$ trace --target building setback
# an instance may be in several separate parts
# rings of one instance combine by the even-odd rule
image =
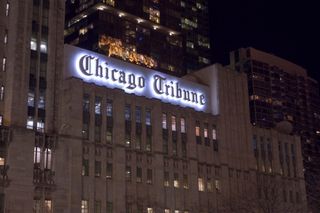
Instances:
[[[290,134],[301,135],[302,147],[302,153],[304,160],[305,175],[308,201],[310,210],[316,212],[320,209],[320,205],[319,201],[320,197],[319,185],[320,181],[319,159],[320,151],[320,104],[319,87],[318,82],[308,76],[305,69],[284,59],[278,57],[252,48],[242,48],[230,53],[230,67],[247,74],[248,82],[249,101],[251,122],[254,126],[258,126],[264,128],[276,128],[282,121],[287,121],[291,123],[293,128]]]
[[[140,0],[134,1],[116,0],[104,1],[106,0],[92,1],[79,1],[67,0],[66,5],[65,43],[67,43],[98,52],[127,61],[175,75],[181,76],[189,72],[197,70],[210,64],[209,14],[208,11],[208,1],[204,0],[180,1],[172,1],[167,0],[163,1],[153,0],[144,1]]]
[[[1,126],[0,149],[0,212],[18,213],[23,212],[67,213],[108,212],[186,213],[231,211],[234,206],[262,212],[261,201],[267,201],[281,190],[286,195],[277,200],[277,206],[284,210],[304,211],[306,202],[301,163],[302,158],[299,150],[291,149],[289,154],[290,162],[296,162],[296,176],[292,172],[290,177],[278,175],[282,170],[275,143],[279,140],[288,146],[299,147],[299,139],[293,136],[282,136],[281,132],[265,132],[251,127],[249,112],[246,76],[218,65],[208,67],[181,78],[176,77],[79,48],[63,44],[64,8],[66,1],[28,0],[0,2],[0,31],[4,32],[0,50],[2,62],[0,103]],[[139,87],[128,88],[120,80],[121,72],[114,72],[114,77],[120,82],[110,82],[82,74],[79,63],[83,53],[106,62],[115,69],[144,78],[146,82]],[[180,88],[203,96],[203,102],[191,103],[183,101],[177,96],[154,92],[153,81],[155,75],[166,79],[170,89],[171,81]],[[260,164],[269,145],[258,140],[261,159],[255,156],[254,135],[272,143],[272,170],[262,170]],[[260,180],[271,181],[270,185],[262,184]],[[265,169],[270,164],[266,160]]]

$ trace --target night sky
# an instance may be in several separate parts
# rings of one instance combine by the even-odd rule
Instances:
[[[319,8],[316,1],[289,1],[291,2],[279,0],[277,2],[262,0],[234,0],[236,1],[225,0],[221,1],[209,0],[211,25],[211,33],[213,57],[213,62],[218,62],[224,64],[228,64],[229,51],[242,47],[246,47],[250,46],[263,51],[268,52],[293,62],[307,69],[310,76],[316,79],[320,82],[320,32],[320,15]]]

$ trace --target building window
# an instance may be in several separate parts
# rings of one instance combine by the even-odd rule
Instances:
[[[131,119],[131,106],[128,104],[126,104],[125,107],[125,119],[126,121],[130,121]]]
[[[9,16],[9,13],[10,5],[7,1],[6,6],[6,10],[5,15],[8,16]]]
[[[44,154],[45,154],[44,159],[44,168],[47,169],[52,169],[52,150],[50,148],[46,148]]]
[[[34,91],[30,90],[28,93],[27,102],[28,102],[28,106],[30,107],[34,107],[34,100],[35,96]]]
[[[137,167],[137,171],[135,172],[137,172],[136,176],[137,174],[136,181],[139,183],[143,182],[142,181],[142,168],[141,167]]]
[[[101,213],[101,201],[99,200],[95,200],[94,211],[94,213]]]
[[[151,125],[151,110],[147,108],[146,111],[146,125],[149,126]]]
[[[197,120],[195,130],[196,137],[200,137],[200,124]]]
[[[85,112],[89,112],[90,108],[90,98],[89,94],[84,94],[83,99],[83,111]]]
[[[160,11],[152,8],[149,8],[149,20],[154,22],[156,23],[160,23]]]
[[[107,163],[106,168],[106,177],[107,179],[111,179],[112,178],[113,168],[112,163]]]
[[[5,29],[4,36],[4,44],[7,44],[8,42],[8,31],[9,30]]]
[[[205,123],[204,126],[204,137],[205,139],[208,138],[208,123]]]
[[[186,127],[185,122],[185,118],[182,117],[180,120],[181,128],[181,133],[186,133]]]
[[[32,116],[28,116],[27,121],[26,128],[29,129],[33,129],[34,123],[34,118]]]
[[[47,42],[45,41],[41,41],[40,47],[40,51],[43,53],[47,53]]]
[[[125,171],[126,179],[127,181],[131,181],[131,167],[130,166],[126,166],[126,173]]]
[[[171,116],[171,121],[172,131],[176,131],[176,116]]]
[[[136,136],[136,141],[135,145],[137,145],[134,147],[138,150],[141,150],[141,136],[142,135],[138,134]]]
[[[147,135],[146,142],[146,151],[147,151],[151,152],[152,150],[152,136],[151,135]]]
[[[41,200],[37,199],[34,199],[33,212],[36,213],[40,213],[41,211]]]
[[[163,129],[167,129],[167,115],[164,113],[162,113],[162,127]]]
[[[95,114],[97,115],[101,115],[101,97],[95,97]]]
[[[95,161],[95,177],[100,177],[101,175],[101,161]]]
[[[178,173],[174,173],[174,184],[173,184],[175,188],[179,188],[180,187],[179,178],[179,174]]]
[[[171,213],[170,210],[171,209],[166,209],[165,208],[164,213]]]
[[[4,86],[1,86],[0,89],[0,101],[3,101],[4,99],[4,94],[5,90]]]
[[[7,60],[6,57],[3,57],[2,62],[2,71],[6,71],[6,64]]]
[[[202,192],[205,191],[205,186],[203,178],[198,178],[198,190]]]
[[[153,173],[152,169],[147,169],[147,182],[148,184],[152,184],[153,180]]]
[[[89,160],[87,159],[83,159],[82,164],[82,176],[89,176]]]
[[[30,49],[34,51],[38,50],[37,49],[37,39],[35,38],[31,38],[30,43]]]
[[[217,132],[216,127],[214,124],[212,127],[212,138],[213,140],[217,140]]]
[[[39,93],[38,108],[39,109],[45,109],[45,90],[40,90]]]
[[[140,106],[136,106],[136,111],[135,115],[136,123],[141,123],[141,107]]]
[[[34,163],[36,167],[40,167],[41,153],[41,148],[39,147],[34,147]]]
[[[148,207],[147,209],[147,213],[154,213],[154,212],[153,208]]]
[[[169,187],[170,185],[169,172],[165,171],[164,174],[164,185],[165,187]]]
[[[213,182],[212,180],[208,178],[207,183],[207,188],[208,192],[213,192],[214,187]]]
[[[215,188],[217,192],[220,192],[221,190],[220,180],[217,180],[216,178],[215,183]]]
[[[112,143],[113,128],[111,127],[107,127],[106,136],[106,142],[110,144]]]
[[[106,107],[106,114],[108,117],[112,117],[113,115],[113,104],[112,100],[108,99],[107,98]]]
[[[52,200],[45,200],[44,207],[44,208],[45,211],[43,212],[48,213],[52,213]]]
[[[188,189],[189,188],[188,175],[183,175],[183,187],[184,189]]]
[[[3,125],[3,115],[0,115],[0,126]]]
[[[107,212],[108,213],[113,213],[113,203],[111,202],[107,202],[107,208],[106,206]]]
[[[131,147],[131,133],[126,131],[125,136],[125,143],[126,147]]]
[[[81,203],[81,213],[89,213],[89,201],[87,200],[82,200]]]

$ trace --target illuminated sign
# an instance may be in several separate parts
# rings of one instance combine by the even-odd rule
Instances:
[[[96,53],[78,48],[66,45],[65,55],[72,60],[70,61],[66,60],[66,68],[69,75],[80,78],[84,81],[105,87],[122,89],[127,93],[133,93],[140,96],[144,96],[148,98],[155,98],[167,103],[193,108],[199,111],[208,111],[208,88],[202,85],[201,85],[152,70],[115,59],[106,57]]]

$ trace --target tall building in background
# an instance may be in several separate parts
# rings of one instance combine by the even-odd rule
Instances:
[[[208,4],[207,0],[191,0],[187,1],[167,0],[138,0],[134,1],[122,0],[103,0],[89,1],[66,0],[65,42],[80,47],[147,67],[180,76],[190,72],[201,68],[210,64],[209,14],[208,13]]]
[[[63,27],[58,27],[64,25],[64,0],[58,0],[52,1],[48,0],[8,0],[0,2],[0,56],[1,60],[0,81],[0,171],[0,212],[32,212],[51,212],[55,186],[55,174],[53,170],[53,155],[56,146],[54,134],[55,114],[55,103],[54,94],[56,90],[56,70],[62,69],[63,55]]]
[[[272,128],[283,125],[283,121],[287,121],[291,123],[293,127],[291,134],[301,135],[302,144],[302,150],[304,159],[305,177],[307,185],[307,192],[309,205],[314,210],[320,210],[320,164],[320,104],[319,87],[318,82],[308,76],[305,69],[291,62],[268,53],[263,52],[252,48],[242,48],[230,53],[230,65],[233,69],[247,73],[251,123],[255,126],[266,128]]]

